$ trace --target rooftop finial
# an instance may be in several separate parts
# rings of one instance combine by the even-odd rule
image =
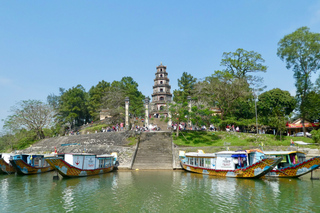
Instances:
[[[162,66],[162,61],[161,64]]]

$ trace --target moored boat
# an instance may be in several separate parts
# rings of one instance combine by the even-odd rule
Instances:
[[[225,177],[244,178],[259,178],[263,176],[273,169],[277,164],[281,162],[282,157],[272,158],[267,158],[263,156],[263,152],[259,150],[246,150],[244,151],[226,151],[215,153],[211,153],[195,152],[185,153],[184,158],[182,153],[181,163],[182,167],[187,171],[203,174]]]
[[[300,177],[301,176],[313,171],[314,170],[320,167],[320,156],[317,156],[310,159],[306,160],[305,153],[298,151],[265,151],[264,154],[268,157],[281,157],[283,158],[281,162],[272,170],[268,173],[267,172],[266,177],[288,178]]]
[[[0,170],[0,174],[12,174],[16,172],[15,168],[11,165],[10,160],[14,155],[15,154],[7,153],[1,153],[0,156],[0,165],[1,169]]]
[[[117,165],[117,153],[99,155],[86,153],[70,153],[68,154],[61,154],[56,157],[47,158],[46,161],[54,168],[64,177],[81,177],[101,174],[111,172]]]
[[[46,172],[53,171],[53,169],[45,160],[45,155],[33,154],[19,154],[19,155],[12,156],[14,157],[10,160],[11,165],[16,169],[17,173],[18,174],[22,175],[26,175],[37,174]]]

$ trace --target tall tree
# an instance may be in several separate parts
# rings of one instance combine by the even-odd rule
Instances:
[[[45,136],[43,132],[43,129],[51,126],[53,121],[53,112],[52,108],[48,105],[40,101],[36,100],[27,100],[19,102],[16,106],[14,106],[11,110],[13,114],[6,119],[4,127],[10,129],[14,132],[18,129],[22,129],[24,128],[28,130],[32,130],[36,132],[38,139],[43,139]]]
[[[81,125],[84,123],[89,121],[90,119],[86,103],[88,99],[88,95],[82,85],[78,85],[75,87],[73,87],[69,89],[62,94],[60,98],[59,109],[59,115],[64,122],[68,122],[72,128],[76,125]]]
[[[223,55],[223,60],[222,58],[220,65],[222,66],[226,66],[225,71],[227,71],[237,78],[240,79],[246,79],[248,83],[253,84],[259,84],[262,82],[262,78],[252,75],[252,73],[261,72],[266,72],[267,70],[267,66],[263,65],[265,61],[259,53],[252,51],[247,51],[243,49],[239,48],[234,52],[224,52]]]
[[[310,32],[308,27],[301,27],[294,32],[285,36],[279,41],[278,45],[277,54],[282,60],[286,62],[287,69],[293,69],[294,73],[296,90],[296,96],[298,101],[298,105],[302,120],[303,128],[305,134],[305,127],[304,122],[306,118],[307,114],[308,106],[307,100],[308,94],[311,90],[312,86],[311,80],[310,80],[312,72],[316,73],[320,67],[320,34]]]
[[[248,85],[245,79],[240,79],[236,78],[230,73],[226,71],[216,71],[212,76],[206,77],[205,81],[201,82],[202,83],[197,84],[197,96],[198,94],[201,100],[205,98],[208,102],[213,104],[220,109],[221,113],[221,119],[223,120],[225,115],[233,110],[234,105],[239,98],[248,96],[251,93],[248,89]]]
[[[124,77],[119,81],[112,81],[110,88],[106,93],[106,95],[102,98],[103,102],[102,107],[109,109],[110,115],[117,119],[113,119],[113,122],[119,122],[124,120],[124,101],[125,97],[129,97],[130,102],[129,107],[129,112],[132,117],[143,117],[144,109],[143,105],[143,101],[145,97],[138,89],[138,83],[134,81],[132,77]]]
[[[174,90],[173,93],[174,97],[173,98],[174,101],[180,103],[187,102],[187,98],[188,96],[192,96],[195,84],[197,80],[197,79],[192,76],[193,75],[186,73],[188,72],[183,72],[183,73],[180,79],[178,79],[178,82],[179,90]]]
[[[186,102],[182,103],[173,103],[168,105],[168,109],[171,116],[171,117],[173,124],[177,124],[176,136],[178,137],[179,135],[179,124],[182,122],[186,122],[188,121],[188,117],[190,113],[189,110],[188,103]],[[167,122],[169,119],[169,117],[167,117],[166,120]]]
[[[295,109],[296,105],[296,101],[294,97],[290,95],[289,91],[284,91],[278,88],[264,92],[259,96],[259,100],[257,104],[258,110],[260,116],[260,120],[262,120],[265,125],[268,125],[276,128],[280,133],[285,130],[286,126],[286,116],[287,116]]]
[[[96,85],[97,86],[92,86],[88,93],[89,96],[88,101],[88,109],[90,116],[94,119],[92,120],[97,120],[99,116],[99,111],[101,110],[102,104],[102,100],[105,95],[106,97],[107,92],[109,91],[111,86],[110,83],[103,80]]]

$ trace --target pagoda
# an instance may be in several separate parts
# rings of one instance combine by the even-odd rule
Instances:
[[[152,99],[151,108],[151,113],[155,115],[157,117],[161,115],[162,115],[166,117],[168,115],[167,104],[171,102],[172,100],[172,95],[170,91],[171,87],[169,84],[168,72],[167,74],[166,70],[166,66],[162,65],[162,62],[160,65],[156,67],[156,70],[153,89]]]

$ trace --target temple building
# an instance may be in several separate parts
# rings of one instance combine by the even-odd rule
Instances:
[[[156,69],[155,77],[154,82],[152,98],[152,101],[150,105],[150,111],[151,115],[156,115],[156,117],[160,116],[164,116],[166,117],[168,115],[167,104],[171,102],[172,100],[172,95],[170,91],[171,87],[169,84],[168,72],[167,74],[166,70],[166,66],[162,65],[162,62]]]

